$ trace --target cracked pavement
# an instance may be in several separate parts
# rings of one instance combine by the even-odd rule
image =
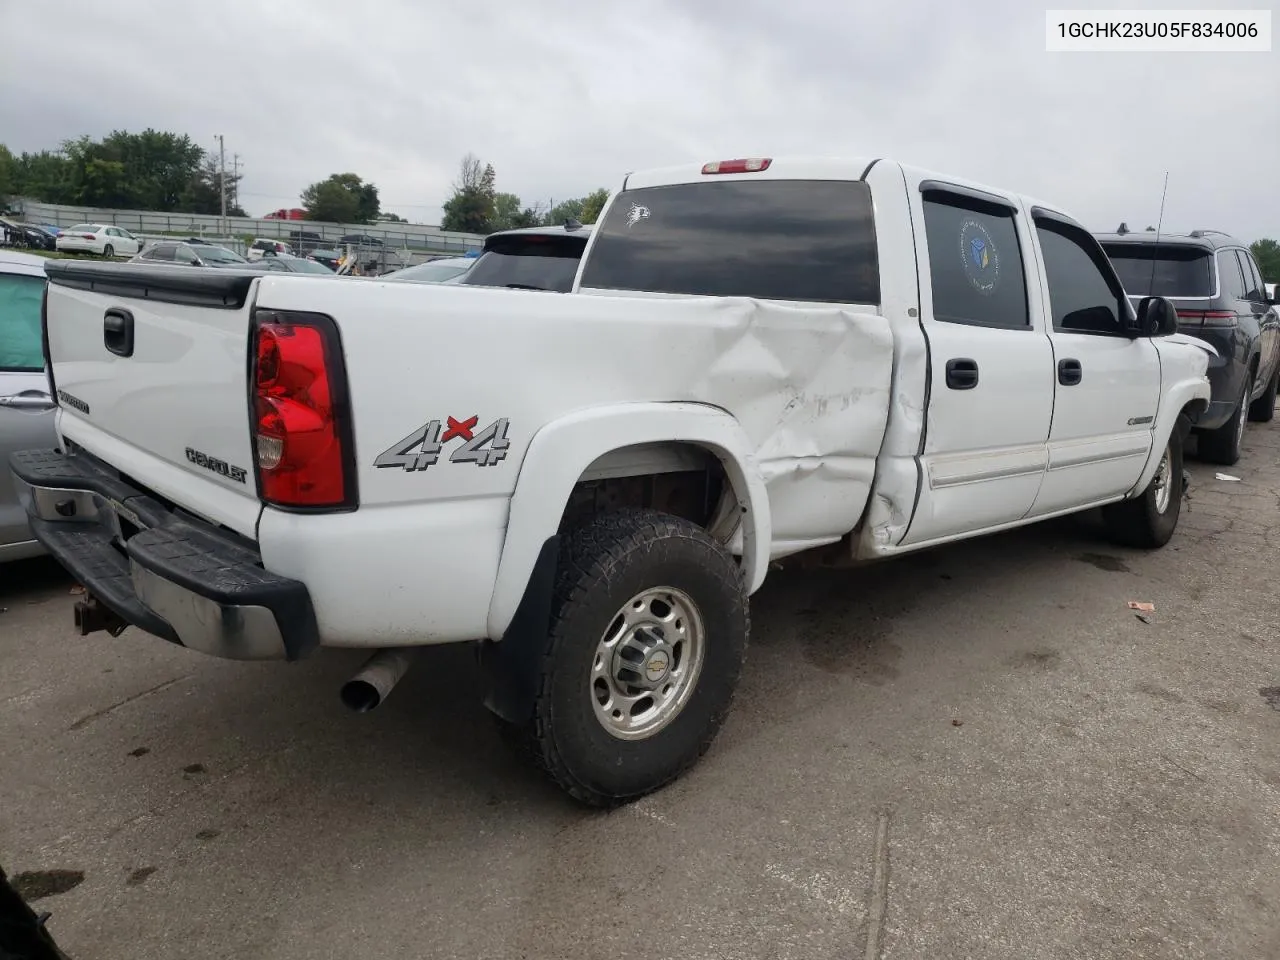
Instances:
[[[300,665],[222,663],[131,631],[116,639],[73,635],[68,579],[47,561],[8,566],[0,588],[0,862],[11,875],[44,871],[51,930],[76,960],[249,957],[726,958],[1258,958],[1280,956],[1280,684],[1274,580],[1280,519],[1280,425],[1249,424],[1242,462],[1225,470],[1190,460],[1191,498],[1171,545],[1151,554],[1111,547],[1088,516],[1039,525],[860,570],[774,573],[753,604],[753,643],[734,711],[713,749],[691,774],[657,795],[608,815],[577,809],[506,752],[480,704],[474,664],[467,648],[431,649],[379,711],[358,717],[340,708],[336,690],[363,657],[341,650]],[[1125,606],[1130,599],[1156,604],[1147,624]]]

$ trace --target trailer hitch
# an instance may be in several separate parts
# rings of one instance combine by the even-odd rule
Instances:
[[[88,595],[85,600],[76,603],[74,609],[74,623],[82,637],[97,631],[105,630],[113,637],[118,637],[130,624],[103,604],[94,596]]]

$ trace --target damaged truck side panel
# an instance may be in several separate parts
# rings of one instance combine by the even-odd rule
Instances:
[[[1151,297],[1135,313],[1096,240],[1062,211],[1017,195],[881,160],[754,160],[630,174],[608,203],[588,243],[571,293],[111,265],[49,264],[48,358],[58,394],[61,449],[15,455],[12,467],[37,536],[86,586],[116,628],[130,623],[199,651],[230,658],[297,658],[322,645],[380,650],[346,690],[348,706],[372,709],[407,668],[409,647],[478,640],[491,708],[570,795],[596,806],[625,802],[671,781],[705,752],[729,708],[749,636],[748,601],[779,557],[870,560],[1098,505],[1124,542],[1156,548],[1173,536],[1181,500],[1181,436],[1208,398],[1206,345],[1175,335],[1173,305]],[[102,318],[128,318],[127,349]]]

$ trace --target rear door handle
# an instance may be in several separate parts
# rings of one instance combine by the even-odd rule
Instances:
[[[54,409],[55,404],[51,396],[46,393],[35,391],[30,391],[14,395],[0,396],[0,407],[12,409],[31,411],[41,411]]]
[[[1058,380],[1061,385],[1067,386],[1080,384],[1082,377],[1082,365],[1078,359],[1067,358],[1058,362]]]
[[[946,385],[949,389],[964,390],[972,389],[978,385],[979,379],[979,369],[976,361],[968,358],[958,358],[947,361],[945,368]]]
[[[131,357],[134,349],[134,317],[128,309],[112,307],[105,312],[103,329],[104,345],[109,352],[122,357]]]

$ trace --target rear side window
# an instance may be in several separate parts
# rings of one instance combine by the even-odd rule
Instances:
[[[1024,268],[1012,209],[940,192],[932,192],[923,201],[935,320],[1009,329],[1026,329],[1030,325]]]
[[[1217,257],[1219,281],[1219,296],[1226,299],[1240,300],[1245,298],[1245,291],[1246,285],[1243,277],[1238,259],[1234,250],[1218,251]]]
[[[741,180],[673,185],[624,191],[615,198],[583,271],[582,287],[688,295],[741,296],[762,299],[839,303],[880,304],[876,235],[870,190],[866,183],[851,181]]]
[[[1187,245],[1160,245],[1140,243],[1103,244],[1126,292],[1131,297],[1158,296],[1176,298],[1212,297],[1214,284],[1211,269],[1212,256],[1208,250]]]
[[[45,282],[43,278],[23,275],[0,273],[0,371],[41,371],[44,367],[41,325],[41,307]]]

